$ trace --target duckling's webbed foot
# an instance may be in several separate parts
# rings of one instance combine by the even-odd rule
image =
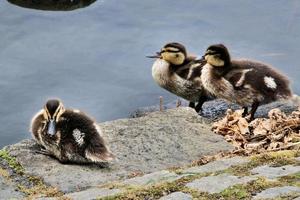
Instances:
[[[252,107],[250,113],[250,120],[251,122],[254,118],[255,113],[260,103],[258,102],[254,102],[252,105]]]
[[[190,108],[195,108],[195,103],[194,102],[190,102],[189,105]]]
[[[195,109],[198,114],[201,110],[202,112],[202,107],[205,101],[206,102],[208,99],[209,98],[205,96],[201,96],[198,101],[198,103],[195,108]]]
[[[243,107],[244,110],[242,114],[242,117],[246,117],[248,114],[248,107]]]

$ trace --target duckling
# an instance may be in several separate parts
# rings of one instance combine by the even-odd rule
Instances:
[[[102,164],[106,162],[114,160],[114,156],[110,151],[106,145],[102,136],[102,132],[98,125],[89,117],[84,113],[78,110],[65,109],[61,101],[57,99],[51,99],[46,102],[43,109],[36,114],[32,119],[30,129],[34,139],[44,148],[39,152],[47,155],[56,157],[61,163],[66,163],[70,162],[75,163],[91,163]]]
[[[146,56],[152,58],[157,58],[152,67],[152,74],[153,78],[157,84],[161,87],[178,96],[190,101],[189,106],[193,108],[198,112],[202,109],[202,106],[204,102],[212,98],[203,88],[200,77],[201,73],[202,67],[205,61],[200,59],[196,59],[196,57],[188,56],[185,46],[179,43],[173,42],[165,45],[157,55],[153,56]]]
[[[265,104],[279,100],[288,99],[293,95],[289,85],[289,80],[283,75],[271,66],[260,62],[248,60],[231,60],[231,58],[227,48],[222,44],[216,44],[208,47],[204,56],[207,63],[203,66],[201,77],[202,82],[205,89],[217,97],[222,98],[231,102],[236,103],[242,106],[244,110],[243,117],[248,116],[248,107],[252,106],[250,113],[250,120],[254,120],[254,115],[259,105]]]

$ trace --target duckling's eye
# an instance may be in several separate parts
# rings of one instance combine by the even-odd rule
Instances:
[[[178,58],[179,56],[179,54],[175,54],[175,57]]]

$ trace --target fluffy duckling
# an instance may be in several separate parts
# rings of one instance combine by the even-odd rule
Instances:
[[[205,62],[204,60],[198,60],[194,57],[188,56],[186,49],[182,44],[173,42],[165,45],[157,55],[153,56],[147,56],[150,58],[157,58],[152,67],[152,74],[153,78],[157,84],[161,87],[178,96],[190,101],[189,106],[193,108],[198,112],[202,109],[202,106],[204,102],[211,98],[210,96],[203,88],[200,77],[202,68]]]
[[[40,153],[56,157],[60,162],[65,163],[69,162],[76,163],[96,163],[101,164],[113,160],[114,156],[109,150],[104,141],[101,130],[95,122],[81,111],[77,110],[65,109],[61,101],[56,99],[52,99],[47,101],[43,109],[34,116],[31,122],[31,131],[34,138],[38,143],[44,147]]]
[[[201,79],[205,89],[217,97],[222,98],[234,103],[241,105],[244,109],[243,117],[245,117],[248,113],[248,107],[252,107],[250,114],[250,120],[254,120],[254,115],[259,105],[269,103],[273,101],[287,99],[291,97],[292,95],[288,80],[285,76],[278,72],[270,66],[259,62],[247,60],[231,60],[230,55],[226,47],[222,44],[210,45],[205,53],[204,57],[207,62],[202,69]]]

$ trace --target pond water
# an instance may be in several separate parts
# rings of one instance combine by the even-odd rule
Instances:
[[[292,81],[292,86],[295,93],[300,93],[300,84],[299,80],[300,70],[300,2],[296,0],[246,0],[242,1],[230,0],[187,0],[183,1],[165,0],[153,0],[149,1],[133,0],[99,0],[89,7],[73,11],[63,12],[33,10],[15,6],[5,1],[0,1],[0,92],[1,96],[0,119],[1,128],[0,137],[0,147],[10,144],[31,136],[28,130],[30,119],[43,105],[46,100],[51,97],[58,97],[62,99],[66,106],[80,109],[95,117],[99,121],[103,121],[127,117],[129,113],[137,108],[157,104],[159,96],[164,96],[166,101],[170,101],[176,97],[158,87],[152,79],[151,74],[152,61],[144,57],[158,50],[168,41],[179,41],[186,45],[189,51],[201,55],[209,44],[222,42],[230,48],[233,57],[241,57],[252,58],[272,64],[289,76]]]

